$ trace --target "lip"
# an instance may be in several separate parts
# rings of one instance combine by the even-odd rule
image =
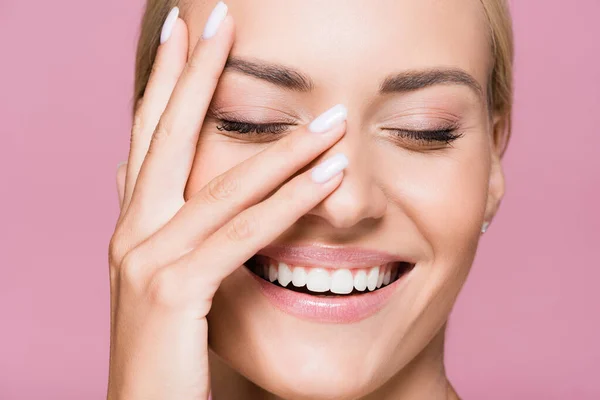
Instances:
[[[406,271],[394,282],[372,292],[365,292],[360,294],[328,297],[296,292],[279,286],[264,279],[244,267],[243,271],[252,277],[260,292],[278,309],[297,318],[320,323],[344,324],[355,323],[372,316],[385,307],[395,292],[404,286],[411,271]],[[270,246],[257,253],[291,264],[299,264],[329,268],[354,268],[369,267],[394,261],[398,261],[398,257],[386,253],[352,248],[329,248],[309,246]]]
[[[378,251],[358,248],[317,246],[313,245],[296,246],[286,245],[271,245],[260,250],[257,254],[265,256],[293,265],[302,265],[332,269],[343,268],[349,269],[360,268],[367,268],[392,262],[403,261],[414,265],[414,261],[405,256]]]

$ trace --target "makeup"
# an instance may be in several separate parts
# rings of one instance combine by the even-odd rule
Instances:
[[[273,305],[284,312],[302,319],[323,323],[354,323],[373,315],[384,307],[392,295],[404,285],[415,264],[399,256],[381,252],[355,248],[333,248],[314,246],[277,246],[265,248],[245,264],[245,271],[257,285],[256,286]]]

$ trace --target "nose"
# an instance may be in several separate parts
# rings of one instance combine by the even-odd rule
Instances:
[[[319,217],[329,223],[333,228],[350,228],[366,220],[376,220],[381,218],[385,213],[387,206],[387,199],[384,192],[377,184],[377,171],[372,171],[369,152],[365,150],[365,143],[361,143],[361,139],[355,135],[349,136],[348,131],[344,138],[320,157],[321,161],[341,152],[349,158],[349,165],[344,171],[344,177],[339,187],[330,195],[307,214]]]

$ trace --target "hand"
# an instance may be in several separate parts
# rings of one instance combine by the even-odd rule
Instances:
[[[345,111],[339,106],[332,117],[331,113],[286,135],[264,150],[214,179],[190,199],[184,201],[184,190],[193,163],[199,131],[233,42],[234,24],[230,15],[222,21],[216,35],[206,40],[200,39],[188,61],[187,27],[180,18],[176,22],[169,40],[160,45],[153,70],[143,99],[137,107],[128,162],[118,174],[121,211],[110,245],[111,323],[111,346],[108,391],[108,399],[206,399],[210,391],[208,360],[207,317],[214,295],[222,281],[258,251],[273,241],[299,218],[317,205],[341,183],[346,161],[344,156],[333,157],[339,162],[296,173],[338,141],[345,133]]]

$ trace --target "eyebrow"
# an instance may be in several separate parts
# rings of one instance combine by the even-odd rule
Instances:
[[[444,84],[454,84],[463,85],[471,89],[479,96],[483,96],[483,91],[476,79],[463,70],[456,68],[434,68],[432,69],[403,71],[385,78],[379,88],[380,94],[409,92],[432,86]],[[248,76],[256,78],[286,89],[303,92],[310,92],[316,86],[311,78],[298,70],[286,66],[263,61],[246,59],[230,56],[226,62],[225,69],[234,70]]]
[[[436,68],[424,70],[412,70],[406,71],[387,77],[382,83],[380,87],[380,93],[384,94],[388,93],[413,91],[436,85],[447,84],[454,84],[463,85],[475,92],[478,96],[483,97],[483,91],[480,84],[469,74],[461,69],[453,68]]]
[[[310,92],[315,86],[311,78],[300,72],[292,68],[286,66],[259,61],[248,60],[236,57],[229,57],[224,68],[234,70],[246,75],[257,78],[287,89],[303,92]]]

